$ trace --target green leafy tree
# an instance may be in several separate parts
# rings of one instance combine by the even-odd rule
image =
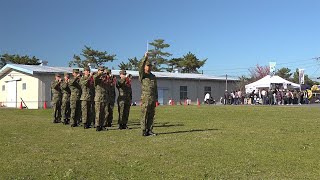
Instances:
[[[119,68],[125,70],[132,70],[136,71],[139,70],[139,65],[141,61],[140,61],[135,57],[133,58],[129,58],[128,60],[129,62],[127,63],[121,62],[120,65],[118,65]]]
[[[303,84],[308,85],[311,87],[315,84],[318,84],[318,82],[314,81],[309,78],[307,74],[304,74],[304,81],[305,83]],[[293,77],[291,81],[295,83],[299,84],[299,71],[298,67],[294,73],[293,72]]]
[[[8,63],[18,64],[33,65],[37,65],[41,64],[40,59],[36,58],[35,56],[31,57],[30,57],[26,55],[22,56],[15,54],[12,55],[7,53],[0,56],[0,69]]]
[[[181,67],[183,73],[199,73],[198,70],[198,69],[204,65],[207,59],[201,60],[198,59],[195,55],[190,52],[183,56],[183,60],[179,62],[179,66],[177,67]]]
[[[183,58],[173,58],[167,61],[168,68],[167,69],[168,72],[173,72],[174,70],[175,69],[181,67],[181,63],[183,60]]]
[[[276,71],[275,75],[277,75],[287,80],[290,80],[292,75],[291,70],[288,68],[283,67],[283,68],[280,69]]]
[[[104,51],[100,51],[91,49],[91,47],[85,46],[80,55],[74,55],[72,60],[69,63],[69,67],[74,66],[76,66],[82,68],[88,66],[89,63],[98,66],[102,66],[107,62],[115,60],[116,55],[112,54],[108,54],[108,52]]]
[[[152,42],[148,44],[154,47],[154,48],[149,50],[150,56],[149,54],[149,59],[154,65],[152,66],[152,70],[155,71],[161,71],[166,68],[162,67],[167,63],[167,58],[171,56],[172,54],[169,53],[164,51],[164,49],[170,47],[170,45],[165,43],[163,39],[157,39]]]
[[[129,70],[130,66],[129,63],[126,63],[122,62],[118,65],[119,69],[124,70]]]
[[[251,82],[250,78],[247,77],[243,75],[239,77],[239,81],[236,82],[236,88],[242,90],[240,91],[245,92],[245,85],[250,84],[248,83],[252,83]]]

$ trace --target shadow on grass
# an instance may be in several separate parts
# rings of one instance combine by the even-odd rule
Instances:
[[[166,122],[162,123],[156,123],[152,126],[155,127],[169,127],[180,126],[184,126],[184,124],[180,123],[174,124],[170,124],[170,122]]]
[[[170,122],[164,122],[162,123],[154,123],[153,127],[171,127],[180,126],[184,126],[184,124],[180,123],[174,124],[170,124]],[[138,122],[134,122],[130,123],[129,121],[128,126],[139,126],[140,129],[140,123]],[[136,127],[132,127],[132,129],[136,129]]]
[[[192,130],[177,131],[170,132],[156,133],[159,135],[172,134],[187,133],[197,132],[212,131],[216,131],[220,129],[190,129]]]

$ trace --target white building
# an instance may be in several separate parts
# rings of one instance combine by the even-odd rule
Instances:
[[[0,106],[8,107],[19,108],[22,101],[23,100],[29,109],[34,109],[43,108],[45,103],[49,108],[51,105],[51,83],[54,79],[54,74],[67,72],[71,73],[73,68],[69,67],[56,67],[36,65],[7,64],[0,71]],[[214,99],[219,100],[225,91],[226,81],[224,77],[217,77],[198,74],[179,73],[157,72],[153,72],[157,77],[159,102],[162,106],[167,104],[171,98],[176,103],[183,103],[184,99],[188,98],[195,103],[197,99],[202,102],[205,94],[209,92]],[[128,71],[126,72],[133,75],[132,87],[133,91],[133,102],[140,103],[141,88],[140,83],[138,80],[138,71]],[[235,84],[238,81],[234,79],[228,79],[228,90],[234,90]],[[119,76],[119,70],[112,70],[113,74]]]

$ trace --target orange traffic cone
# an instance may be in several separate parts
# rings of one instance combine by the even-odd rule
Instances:
[[[199,108],[200,106],[200,102],[198,98],[197,99],[197,104]]]
[[[44,103],[43,108],[46,109],[47,109],[47,104],[45,100]]]
[[[23,106],[21,101],[20,105],[20,109],[23,109]]]

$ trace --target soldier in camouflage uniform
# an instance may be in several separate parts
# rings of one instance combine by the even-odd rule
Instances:
[[[61,78],[59,74],[55,74],[55,82],[54,80],[51,84],[52,96],[53,116],[54,120],[53,119],[53,123],[60,123],[61,121],[61,105],[62,93],[60,85],[61,83]]]
[[[94,78],[94,72],[91,72],[90,84],[91,82],[92,86],[90,86],[90,92],[92,96],[91,97],[91,113],[89,117],[90,121],[92,124],[92,126],[95,126],[95,101],[94,103],[95,93]]]
[[[61,107],[62,111],[63,124],[65,124],[65,125],[70,123],[70,110],[71,112],[70,105],[70,97],[71,93],[68,83],[69,85],[69,75],[68,73],[64,73],[64,80],[62,83],[61,81],[62,98],[62,103]]]
[[[156,77],[155,75],[151,73],[151,64],[148,60],[148,52],[146,52],[145,55],[144,59],[141,66],[139,70],[139,79],[141,83],[142,87],[140,88],[142,89],[141,98],[142,117],[141,121],[142,135],[144,136],[148,136],[157,135],[152,132],[154,119],[156,103],[158,100],[157,82]]]
[[[77,69],[73,69],[73,78],[69,80],[69,85],[71,92],[70,100],[71,116],[71,127],[75,127],[79,125],[81,116],[81,104],[80,100],[81,94],[81,87],[79,83],[80,81],[80,77],[79,70]]]
[[[103,127],[106,117],[107,119],[108,113],[108,107],[106,106],[107,102],[107,91],[106,74],[104,73],[104,69],[103,67],[99,67],[96,75],[94,75],[95,96],[94,100],[95,102],[95,123],[96,131],[100,131],[104,129]]]
[[[91,120],[90,116],[92,116],[92,106],[91,108],[92,102],[92,94],[91,90],[93,85],[93,82],[91,78],[92,76],[92,74],[90,74],[90,69],[89,67],[85,67],[84,70],[84,75],[81,77],[80,82],[81,87],[82,91],[80,99],[81,100],[81,104],[82,118],[83,125],[85,129],[90,128]]]
[[[129,128],[127,126],[130,109],[130,105],[132,98],[131,80],[130,78],[126,76],[126,72],[125,70],[121,70],[120,73],[120,80],[118,80],[116,86],[118,90],[119,93],[117,101],[118,107],[119,120],[118,118],[119,129],[125,129]]]
[[[106,121],[107,122],[103,125],[106,127],[112,127],[113,116],[113,112],[114,108],[116,94],[115,92],[116,80],[115,76],[111,74],[111,70],[109,68],[106,72],[107,74],[108,92],[109,92],[108,95],[109,95],[107,104],[108,110],[108,115]]]

